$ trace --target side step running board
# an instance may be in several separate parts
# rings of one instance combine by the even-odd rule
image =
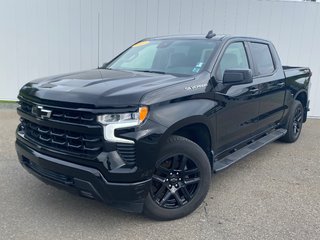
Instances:
[[[259,139],[234,152],[229,155],[218,161],[214,162],[213,169],[213,170],[217,172],[222,170],[226,168],[253,152],[269,143],[274,141],[285,135],[287,131],[286,129],[278,129],[271,132]]]

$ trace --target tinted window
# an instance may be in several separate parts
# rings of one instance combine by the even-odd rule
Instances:
[[[275,69],[270,50],[268,45],[267,44],[255,43],[251,43],[251,50],[253,58],[254,64],[256,65],[257,75],[267,75],[272,73]]]
[[[225,70],[234,69],[249,69],[249,66],[247,57],[243,42],[237,42],[229,45],[225,51],[219,63],[217,71],[217,77],[218,81],[223,79],[223,75]]]

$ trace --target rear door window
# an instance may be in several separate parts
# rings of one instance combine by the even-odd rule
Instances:
[[[258,76],[269,75],[273,73],[275,69],[274,63],[272,57],[268,44],[259,43],[255,43],[253,41],[250,45],[253,61],[255,65],[256,69],[256,75]]]

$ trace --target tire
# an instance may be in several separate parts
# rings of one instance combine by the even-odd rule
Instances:
[[[144,214],[149,217],[158,220],[172,220],[184,217],[192,212],[202,203],[208,192],[211,180],[211,168],[209,160],[206,154],[200,146],[188,139],[180,136],[171,136],[160,151],[160,155],[155,167],[150,190],[145,202],[144,209]]]
[[[286,126],[287,132],[280,140],[284,142],[291,143],[295,142],[299,137],[302,129],[304,110],[303,106],[300,101],[296,100],[293,103],[288,119],[287,125]]]

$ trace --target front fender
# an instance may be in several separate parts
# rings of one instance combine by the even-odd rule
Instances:
[[[192,99],[182,101],[156,105],[151,106],[147,121],[133,131],[127,131],[123,132],[119,131],[119,135],[125,138],[134,140],[136,144],[136,156],[137,166],[142,175],[143,172],[143,178],[150,178],[154,169],[155,163],[158,158],[160,149],[167,140],[170,135],[183,127],[193,124],[204,124],[209,130],[211,138],[212,140],[214,135],[213,126],[214,119],[212,114],[217,104],[216,102],[209,99]]]
[[[162,135],[159,141],[160,145],[171,135],[178,130],[186,126],[193,124],[201,124],[205,125],[208,129],[210,133],[212,140],[214,136],[212,113],[214,109],[218,104],[214,101],[209,99],[192,99],[184,101],[171,103],[168,105],[159,106],[151,112],[151,113],[149,118],[165,127],[166,131]]]

